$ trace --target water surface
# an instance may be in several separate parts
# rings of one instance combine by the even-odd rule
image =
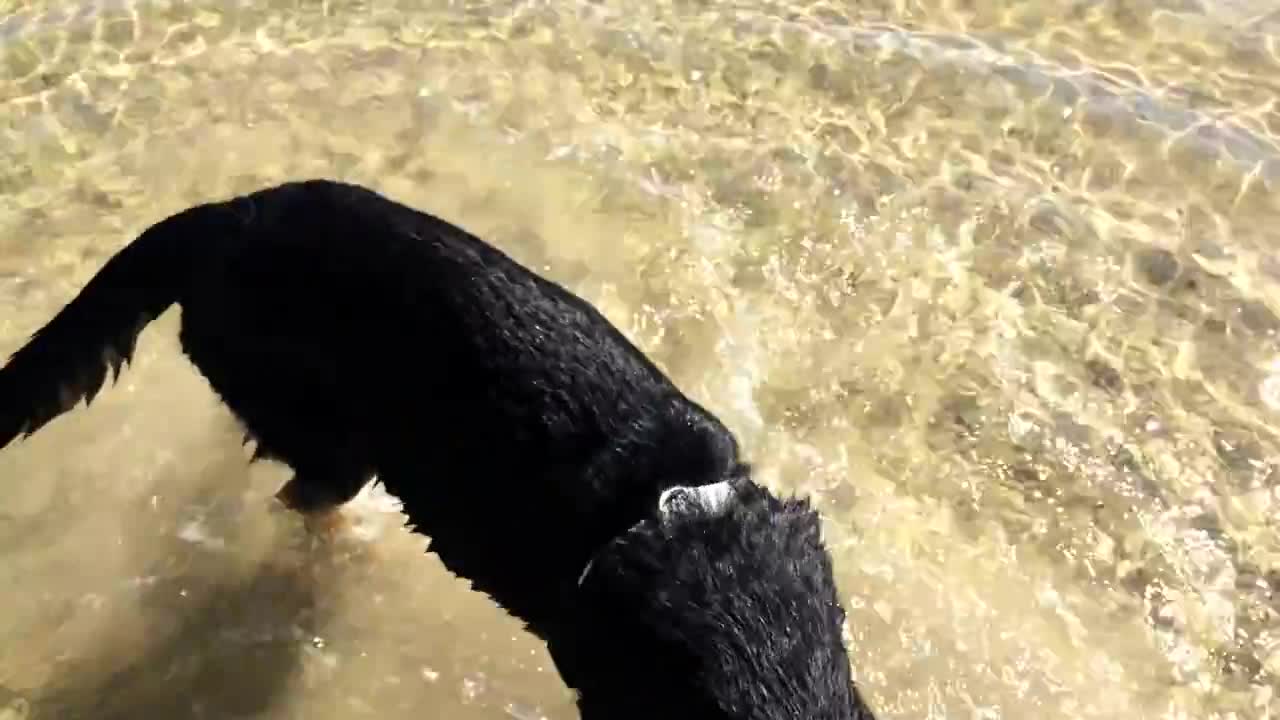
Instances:
[[[468,227],[591,300],[737,433],[769,485],[815,497],[835,553],[857,680],[882,718],[1267,718],[1280,713],[1280,190],[1280,16],[1270,2],[988,0],[464,2],[11,1],[0,7],[0,353],[10,353],[84,284],[108,256],[153,221],[190,204],[310,175],[358,181]],[[427,555],[384,494],[369,491],[349,510],[360,531],[347,547],[315,550],[295,517],[274,511],[268,498],[288,475],[279,465],[248,465],[233,421],[177,350],[175,309],[144,333],[136,364],[96,402],[0,454],[0,705],[10,718],[573,718],[576,714],[541,645]]]

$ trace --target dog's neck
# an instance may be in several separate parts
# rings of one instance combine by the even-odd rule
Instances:
[[[657,515],[659,522],[666,523],[672,522],[685,515],[696,512],[705,516],[718,516],[729,510],[736,494],[731,480],[723,480],[715,483],[698,486],[673,486],[660,494],[657,505]],[[581,586],[590,572],[599,553],[597,552],[587,563],[578,579],[577,585]],[[633,530],[648,518],[639,521],[625,532]]]
[[[681,515],[695,511],[710,516],[718,516],[727,510],[736,494],[730,480],[723,480],[712,484],[697,486],[675,486],[668,489],[661,494],[658,501],[658,516],[664,521],[670,521]]]
[[[589,720],[640,720],[656,716],[676,720],[740,720],[763,717],[817,720],[870,720],[872,716],[852,683],[842,632],[845,614],[838,600],[829,554],[822,542],[820,518],[806,500],[778,498],[745,475],[708,485],[674,487],[661,494],[646,517],[597,551],[580,577],[571,605],[547,645],[566,682],[577,691],[580,714]],[[646,692],[636,694],[637,683],[645,684]]]

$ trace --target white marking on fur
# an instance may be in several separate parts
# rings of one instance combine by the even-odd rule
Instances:
[[[675,486],[664,491],[658,501],[659,513],[664,520],[670,520],[676,515],[700,510],[713,516],[726,512],[735,493],[729,481],[721,481],[713,484],[698,486]]]
[[[664,522],[670,522],[679,516],[698,510],[712,516],[721,515],[729,509],[736,492],[729,481],[721,481],[716,483],[699,486],[674,486],[661,493],[658,502],[658,516]],[[578,578],[577,585],[581,586],[594,565],[595,555],[588,562]]]
[[[584,581],[594,564],[595,560],[595,556],[592,557],[587,563],[580,575],[577,582],[577,586],[581,587]]]

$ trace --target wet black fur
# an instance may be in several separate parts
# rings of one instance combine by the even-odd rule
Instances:
[[[349,501],[374,473],[404,504],[405,513],[450,570],[470,580],[552,645],[567,680],[581,691],[584,718],[626,718],[633,707],[661,708],[665,717],[741,718],[855,718],[861,706],[850,684],[828,558],[817,537],[817,517],[800,505],[754,490],[751,501],[719,520],[627,530],[653,514],[659,492],[673,485],[701,485],[745,472],[734,437],[715,417],[683,394],[591,305],[463,230],[359,186],[313,179],[187,209],[150,227],[109,261],[82,291],[0,369],[0,448],[96,395],[109,370],[120,371],[144,326],[176,302],[182,307],[181,346],[258,445],[259,454],[287,463],[296,473],[288,488],[299,507],[319,509]],[[589,558],[619,535],[627,539],[600,555],[581,595],[576,583]]]
[[[776,498],[744,473],[734,481],[737,499],[724,514],[693,513],[666,520],[650,518],[604,547],[583,579],[571,627],[550,637],[549,648],[567,682],[578,689],[583,718],[702,720],[872,720],[872,715],[854,687],[841,632],[845,616],[837,596],[829,554],[821,541],[819,517],[804,500]]]

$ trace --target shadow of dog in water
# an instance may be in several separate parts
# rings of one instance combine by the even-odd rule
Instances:
[[[141,578],[129,584],[136,595],[103,623],[103,631],[91,647],[55,667],[54,680],[28,698],[14,698],[9,706],[24,720],[123,720],[127,718],[241,718],[271,715],[301,676],[303,656],[309,651],[340,588],[336,578],[341,560],[330,545],[317,544],[300,526],[274,525],[265,547],[249,539],[253,511],[261,512],[262,503],[227,489],[249,479],[240,456],[211,466],[193,496],[180,498],[183,512],[161,520],[162,527],[138,528],[129,543]]]

